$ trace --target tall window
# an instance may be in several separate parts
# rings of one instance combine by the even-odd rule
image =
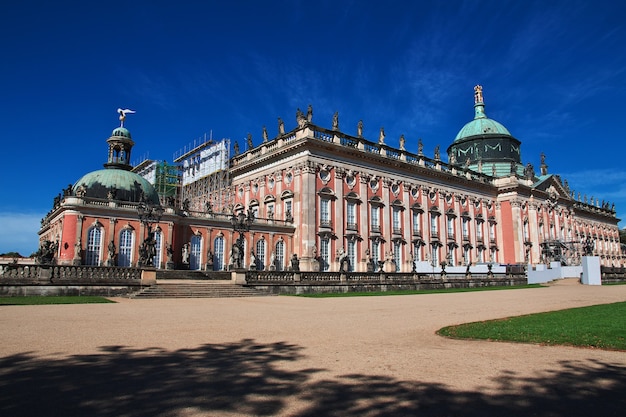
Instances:
[[[88,230],[88,238],[86,252],[85,257],[86,257],[85,261],[86,265],[96,266],[100,264],[101,255],[100,257],[101,249],[102,231],[100,227],[96,226]]]
[[[452,217],[448,217],[447,220],[447,236],[450,238],[454,238],[454,218]]]
[[[285,220],[290,221],[292,218],[293,220],[292,200],[285,200],[284,202],[285,216]]]
[[[401,234],[401,218],[400,214],[401,214],[400,208],[396,207],[392,207],[392,219],[393,233],[400,234]]]
[[[489,237],[491,241],[495,241],[495,222],[494,224],[493,222],[489,224]]]
[[[421,217],[419,212],[415,211],[413,211],[412,218],[413,222],[412,223],[412,230],[414,235],[421,235]]]
[[[438,245],[432,245],[431,248],[431,264],[435,266],[438,266],[439,264],[439,253],[438,255],[439,250]]]
[[[421,244],[416,242],[414,243],[413,244],[413,254],[414,262],[422,261],[423,260]]]
[[[330,200],[328,199],[322,198],[320,201],[320,225],[329,227],[331,226],[330,219]]]
[[[469,265],[471,261],[470,258],[470,250],[469,246],[465,246],[463,249],[463,255],[464,261],[466,265]]]
[[[351,201],[347,202],[346,210],[347,228],[352,230],[356,230],[357,228],[356,215],[356,203]]]
[[[118,262],[118,266],[123,267],[130,267],[132,264],[133,240],[133,231],[130,229],[124,229],[120,232],[119,243]]]
[[[347,256],[349,260],[349,264],[348,269],[349,272],[353,272],[355,270],[356,260],[356,241],[350,239],[347,243]]]
[[[161,267],[162,249],[162,233],[159,229],[154,233],[155,241],[155,256],[153,262],[153,263],[155,267],[160,269]]]
[[[266,243],[264,239],[261,239],[257,241],[256,246],[256,250],[257,266],[258,270],[264,270],[265,268]]]
[[[371,214],[370,218],[371,222],[371,230],[374,232],[380,232],[379,207],[375,206],[371,206]]]
[[[395,264],[395,271],[398,272],[400,271],[401,263],[402,259],[401,258],[401,242],[399,241],[394,241],[393,244],[393,257]]]
[[[434,236],[438,236],[438,226],[437,217],[435,214],[431,214],[430,220],[431,220],[430,224],[431,228],[431,235]]]
[[[456,254],[454,249],[454,245],[450,245],[448,248],[448,260],[451,266],[454,266],[456,263]]]
[[[374,264],[376,270],[378,270],[378,263],[380,259],[380,245],[378,241],[373,239],[372,244],[371,257]]]
[[[193,235],[191,239],[191,245],[189,265],[189,270],[200,270],[201,268],[202,239],[202,237],[198,235]]]
[[[528,242],[530,240],[529,237],[529,227],[528,222],[526,219],[523,224],[524,239]]]
[[[469,238],[469,219],[464,217],[462,220],[462,238],[468,240]]]
[[[320,253],[321,263],[320,267],[321,271],[328,271],[330,264],[330,243],[329,238],[321,238],[320,243]]]
[[[221,236],[219,236],[214,239],[214,267],[213,265],[214,270],[224,270],[224,238]]]
[[[495,248],[491,248],[491,250],[490,261],[495,262],[497,262],[497,252]]]
[[[483,222],[481,221],[477,221],[476,228],[476,236],[478,240],[482,240],[483,238]]]
[[[477,261],[480,262],[484,262],[484,248],[482,247],[478,247],[477,250]]]
[[[279,272],[284,270],[284,262],[285,258],[284,247],[284,242],[281,240],[276,243],[275,252],[275,256],[276,268]]]

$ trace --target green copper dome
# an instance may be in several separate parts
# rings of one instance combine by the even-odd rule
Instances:
[[[91,172],[83,176],[75,183],[73,188],[74,194],[90,198],[107,199],[128,202],[136,202],[145,201],[150,203],[159,204],[159,197],[153,186],[145,179],[139,175],[130,171],[110,168],[112,169],[103,169]]]
[[[465,138],[478,135],[486,135],[493,134],[511,136],[510,132],[501,124],[494,120],[484,117],[486,118],[477,118],[466,124],[458,133],[454,141],[456,142]]]
[[[131,135],[129,130],[123,127],[118,127],[114,129],[111,136],[114,137],[122,137],[126,138],[131,139]]]

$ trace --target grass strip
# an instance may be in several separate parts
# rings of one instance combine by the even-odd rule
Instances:
[[[537,284],[529,284],[531,285],[509,286],[496,286],[484,287],[462,288],[431,289],[427,290],[400,290],[384,291],[362,292],[323,293],[317,293],[297,294],[296,296],[302,297],[315,298],[349,297],[376,296],[410,295],[421,294],[430,294],[449,293],[466,292],[489,291],[500,290],[521,289],[540,288],[544,286]]]
[[[17,296],[15,297],[0,297],[0,305],[39,305],[62,304],[81,304],[104,303],[115,303],[115,302],[104,297],[94,296]]]
[[[565,345],[581,347],[617,350],[626,350],[626,302],[592,306],[492,320],[445,327],[436,332],[440,335],[460,339],[473,339],[529,343],[549,345]]]

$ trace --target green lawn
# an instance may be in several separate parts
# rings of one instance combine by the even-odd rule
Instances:
[[[461,292],[491,291],[496,290],[523,289],[536,288],[543,287],[538,284],[529,284],[531,285],[511,286],[476,287],[472,288],[454,288],[444,289],[422,290],[408,290],[386,291],[364,292],[329,293],[298,294],[297,296],[315,298],[342,297],[378,296],[404,295],[425,294],[452,293]]]
[[[17,297],[0,297],[0,305],[33,305],[56,304],[77,304],[100,303],[113,303],[115,302],[104,297],[90,296],[19,296]]]
[[[626,350],[626,302],[592,306],[502,319],[451,326],[440,329],[437,333],[443,336],[466,339],[478,339],[496,341],[506,341],[552,345],[568,345],[582,347],[622,350]]]

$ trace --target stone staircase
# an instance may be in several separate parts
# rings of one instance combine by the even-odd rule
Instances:
[[[275,295],[263,291],[248,287],[237,285],[229,281],[219,281],[215,280],[205,281],[179,280],[167,280],[161,281],[157,280],[157,284],[143,289],[139,292],[130,297],[132,298],[145,299],[184,298],[218,298],[241,297],[249,297],[270,296]]]

